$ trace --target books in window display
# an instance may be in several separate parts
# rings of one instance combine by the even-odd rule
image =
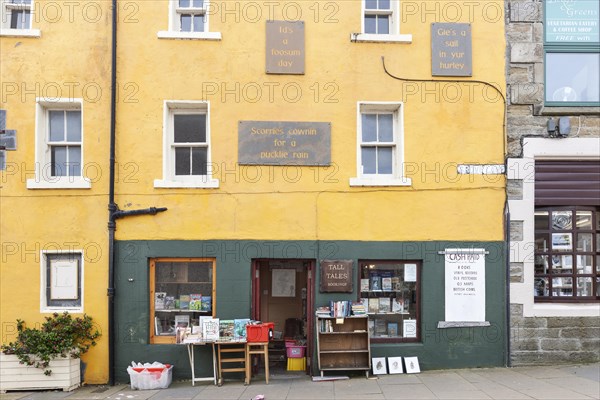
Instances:
[[[387,325],[388,336],[398,336],[398,323],[394,322],[390,322]]]
[[[182,309],[189,309],[190,301],[190,295],[180,295],[179,300],[179,308]]]
[[[175,297],[173,296],[165,296],[164,305],[164,309],[166,309],[170,310],[175,309]]]
[[[201,296],[201,300],[200,309],[201,311],[210,312],[212,309],[212,297],[210,296]]]
[[[387,336],[387,327],[386,320],[382,319],[375,319],[374,334],[374,336]]]
[[[369,298],[368,301],[368,312],[371,313],[378,313],[379,311],[379,298]]]
[[[402,298],[393,298],[392,301],[392,312],[395,313],[404,313],[404,299]]]
[[[390,298],[385,297],[381,297],[380,299],[379,297],[379,313],[387,313],[391,312]]]
[[[382,289],[382,279],[380,275],[373,273],[370,278],[371,291],[381,291]]]
[[[370,283],[368,278],[366,279],[364,278],[360,280],[361,286],[361,292],[368,292],[370,289],[369,283]]]
[[[380,273],[381,279],[381,289],[385,291],[391,291],[392,289],[392,272],[390,271],[383,271]]]
[[[155,292],[155,310],[161,310],[165,309],[165,300],[167,293],[165,292]]]
[[[201,299],[202,295],[200,294],[190,294],[189,309],[192,310],[201,310]]]

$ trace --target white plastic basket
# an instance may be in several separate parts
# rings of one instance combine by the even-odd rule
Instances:
[[[149,390],[167,388],[169,387],[172,381],[172,373],[173,365],[161,367],[146,367],[140,368],[128,367],[127,370],[129,374],[131,383],[131,389],[144,390]]]

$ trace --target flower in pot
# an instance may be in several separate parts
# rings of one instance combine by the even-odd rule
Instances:
[[[90,347],[96,345],[96,339],[100,336],[100,332],[93,326],[92,318],[85,314],[81,317],[73,318],[67,311],[61,314],[55,313],[46,318],[40,329],[34,328],[27,328],[24,321],[17,319],[17,329],[18,335],[16,340],[7,344],[3,344],[0,349],[3,353],[15,355],[21,364],[33,366],[44,369],[44,375],[51,375],[51,371],[48,367],[51,360],[60,357],[65,358],[69,357],[78,358],[88,351]]]

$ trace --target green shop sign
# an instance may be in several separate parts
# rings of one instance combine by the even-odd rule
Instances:
[[[599,41],[599,6],[600,2],[597,0],[547,0],[545,3],[546,26],[545,28],[546,42],[559,43],[595,43]]]

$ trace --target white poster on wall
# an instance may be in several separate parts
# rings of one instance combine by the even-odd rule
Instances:
[[[486,297],[485,292],[485,249],[445,249],[445,321],[455,321],[484,322],[485,318]]]
[[[296,269],[273,269],[272,272],[272,297],[295,297],[295,293],[296,291],[295,287]]]

